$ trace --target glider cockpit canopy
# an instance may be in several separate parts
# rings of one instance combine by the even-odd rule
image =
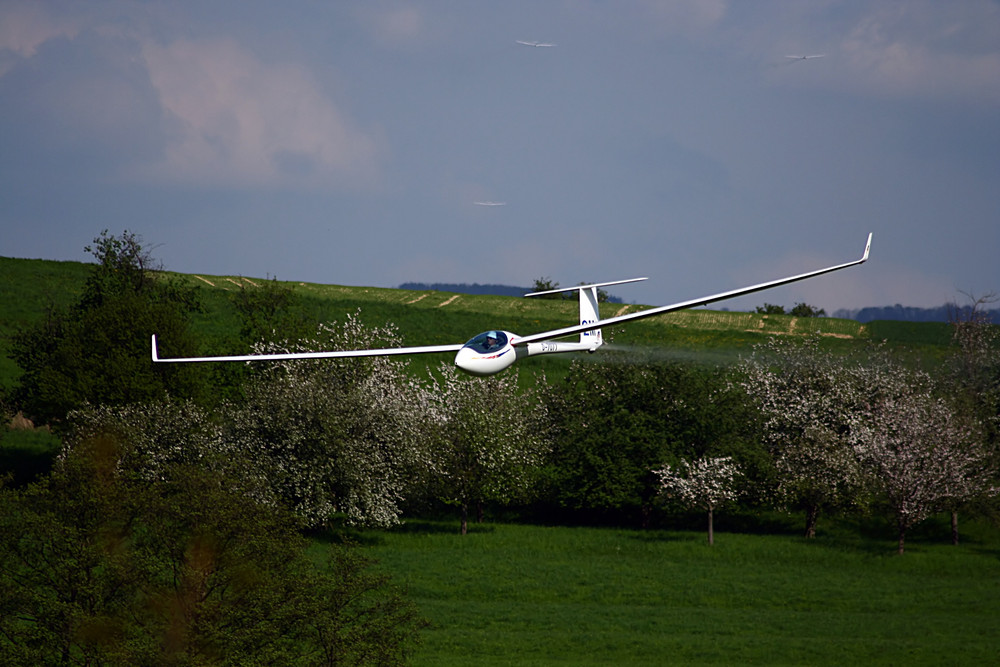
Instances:
[[[503,348],[508,342],[508,337],[505,332],[497,330],[492,330],[478,335],[469,340],[464,346],[473,349],[477,352],[486,354]]]

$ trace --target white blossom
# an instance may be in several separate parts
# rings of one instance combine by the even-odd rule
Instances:
[[[675,469],[667,463],[662,469],[652,471],[660,479],[661,493],[669,497],[673,497],[689,507],[694,507],[706,510],[708,514],[708,540],[710,544],[714,543],[713,513],[716,508],[725,503],[735,500],[739,496],[735,481],[740,474],[739,468],[730,457],[703,457],[691,463],[682,459]]]
[[[463,529],[469,504],[489,500],[508,502],[517,498],[526,491],[550,444],[545,432],[546,409],[536,390],[519,389],[517,371],[481,378],[460,375],[453,365],[442,364],[433,378],[429,393],[431,404],[429,411],[435,423],[434,467],[439,498],[463,507]]]

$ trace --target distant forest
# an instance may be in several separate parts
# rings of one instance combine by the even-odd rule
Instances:
[[[832,313],[834,318],[850,319],[865,323],[875,320],[888,320],[918,322],[949,322],[956,313],[960,313],[965,319],[969,315],[969,306],[959,307],[953,303],[931,308],[908,307],[897,304],[892,306],[874,307],[867,307],[859,309],[840,309]],[[399,285],[399,289],[414,290],[431,290],[474,295],[522,296],[533,288],[494,284],[463,284],[407,282]],[[994,324],[1000,324],[1000,309],[983,311]],[[612,303],[624,303],[620,297],[609,296],[608,301]]]
[[[908,307],[897,304],[893,306],[875,307],[869,307],[858,309],[839,309],[833,313],[833,317],[854,320],[865,323],[875,320],[889,320],[919,322],[950,322],[956,315],[967,320],[971,311],[969,306],[960,307],[955,304],[947,304],[933,308]],[[1000,324],[1000,310],[995,309],[982,311],[993,324]]]

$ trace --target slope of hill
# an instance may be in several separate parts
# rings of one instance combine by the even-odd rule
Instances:
[[[664,315],[604,331],[611,348],[632,349],[647,354],[711,364],[731,364],[769,336],[819,334],[830,349],[846,349],[875,340],[883,340],[923,363],[942,358],[950,341],[947,325],[881,322],[864,324],[845,318],[796,318],[791,316],[696,309]],[[391,323],[398,329],[400,345],[460,343],[485,330],[497,327],[524,334],[562,327],[575,322],[578,313],[575,300],[537,300],[503,296],[464,294],[427,289],[400,289],[283,282],[301,297],[309,316],[318,321],[342,321],[347,314],[358,313],[362,322],[376,327]],[[76,301],[92,265],[83,263],[0,258],[0,391],[11,388],[20,372],[9,358],[10,336],[19,327],[40,320],[50,308],[62,308]],[[267,279],[168,273],[197,287],[205,309],[194,320],[195,331],[202,335],[206,354],[238,353],[239,319],[230,296],[241,288],[254,289]],[[558,356],[533,359],[520,367],[559,375],[573,357]],[[642,309],[646,306],[606,303],[601,306],[602,318]],[[434,365],[451,359],[430,355],[418,363]],[[600,353],[587,359],[600,360]]]

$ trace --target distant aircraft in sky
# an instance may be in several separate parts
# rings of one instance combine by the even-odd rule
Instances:
[[[603,343],[601,328],[608,326],[704,305],[769,289],[864,263],[869,257],[872,235],[869,233],[863,255],[860,259],[792,276],[695,299],[600,320],[598,305],[598,288],[607,286],[641,281],[647,278],[637,278],[529,293],[524,296],[535,296],[559,292],[579,291],[579,324],[559,329],[523,336],[507,331],[495,329],[478,334],[464,344],[372,349],[205,357],[159,358],[156,335],[151,338],[152,361],[157,363],[200,362],[245,362],[302,359],[361,357],[440,353],[456,353],[454,364],[465,372],[477,376],[493,375],[509,367],[520,358],[544,354],[585,351],[593,354]],[[579,334],[579,341],[561,341],[553,340]]]
[[[548,43],[532,41],[515,40],[516,43],[521,45],[533,47],[554,47],[557,45],[553,43]]]
[[[826,54],[816,54],[812,55],[785,55],[786,58],[794,61],[803,60],[813,59],[825,57]]]
[[[475,201],[474,204],[478,206],[485,206],[489,207],[500,206],[505,206],[507,202],[491,201]]]

